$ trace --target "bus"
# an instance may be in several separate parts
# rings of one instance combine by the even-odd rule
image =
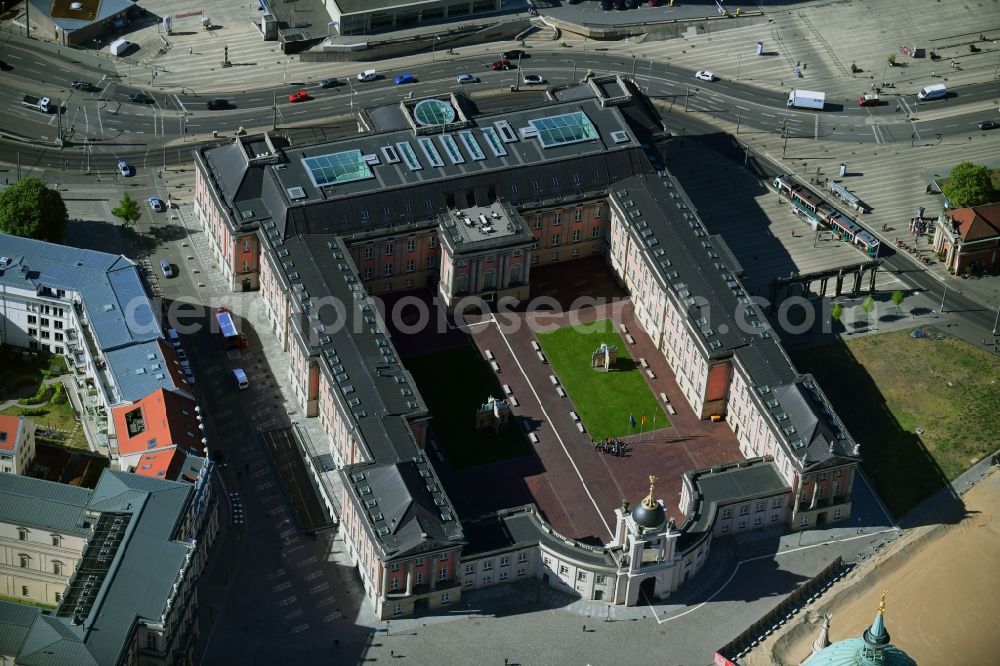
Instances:
[[[225,349],[238,349],[241,345],[241,337],[234,323],[231,313],[224,307],[220,307],[215,315],[223,342]]]

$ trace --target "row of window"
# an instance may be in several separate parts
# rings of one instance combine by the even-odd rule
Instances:
[[[40,336],[38,328],[28,327],[28,336],[34,338],[50,339],[50,331],[46,330],[40,330]],[[58,331],[51,334],[52,338],[56,341],[64,341],[64,334]]]
[[[362,255],[363,259],[373,259],[374,255],[374,246],[368,245],[363,248]],[[395,242],[389,241],[385,246],[383,256],[394,256]],[[414,252],[416,249],[416,240],[412,238],[406,240],[406,252]],[[437,240],[436,236],[431,236],[428,241],[428,248],[437,248]]]
[[[19,554],[19,560],[20,568],[25,569],[30,568],[31,556],[24,554]],[[52,569],[52,573],[56,575],[62,575],[64,566],[62,562],[58,561],[51,561]]]
[[[51,306],[46,304],[34,303],[30,302],[26,304],[26,311],[62,318],[65,312],[64,308],[56,306]],[[65,291],[61,289],[57,289],[55,295],[61,298],[65,296]]]
[[[26,585],[22,585],[21,589],[21,593],[23,597],[31,597],[30,586]],[[63,592],[55,592],[55,599],[56,603],[61,603],[63,596]]]
[[[450,593],[442,593],[440,596],[440,605],[450,605]],[[401,603],[396,603],[393,608],[393,615],[397,616],[402,614],[403,611]]]
[[[363,280],[372,280],[374,273],[372,267],[367,267],[362,270],[361,276]],[[394,264],[388,263],[383,266],[383,276],[388,277],[394,275]],[[432,269],[436,267],[436,256],[426,257],[425,266],[426,269]],[[411,259],[406,261],[405,266],[405,272],[410,273],[415,271],[415,261]]]
[[[43,327],[53,326],[55,329],[60,330],[64,328],[64,322],[59,319],[52,321],[47,317],[39,317],[35,315],[27,315],[27,324],[38,324]],[[57,308],[55,309],[61,310],[61,308]]]
[[[400,577],[394,575],[390,580],[390,591],[394,592],[400,590]],[[417,585],[421,585],[424,581],[423,572],[417,571],[414,575],[414,583]],[[439,571],[438,581],[446,581],[448,577],[448,570],[442,567]]]
[[[737,524],[737,529],[745,529],[748,523],[747,519],[740,519]],[[763,517],[755,517],[752,524],[756,527],[763,524]],[[725,533],[730,531],[730,526],[728,523],[722,525],[721,532]],[[775,514],[770,517],[770,522],[776,522],[780,519],[778,514]]]
[[[476,572],[477,565],[474,563],[467,563],[465,569],[465,574],[472,574]],[[519,552],[517,558],[517,563],[524,563],[528,561],[528,554],[525,552]],[[498,566],[501,567],[509,566],[510,562],[510,558],[507,556],[500,557]],[[485,571],[489,571],[493,569],[493,560],[484,560],[482,570]]]
[[[17,528],[18,538],[19,541],[29,541],[30,530],[26,528]],[[50,534],[51,544],[52,545],[57,547],[62,545],[62,536],[57,534]]]
[[[766,501],[757,501],[755,505],[755,512],[763,512],[766,507]],[[724,520],[732,517],[732,507],[728,507],[724,509],[723,508],[721,516]],[[739,516],[747,516],[749,512],[749,504],[744,504],[739,507]],[[772,499],[772,508],[780,508],[783,504],[784,500],[780,497]]]
[[[509,579],[509,572],[506,570],[499,570],[497,579],[499,583]],[[527,566],[519,566],[516,570],[516,577],[523,577],[527,575]],[[483,584],[488,584],[492,583],[492,574],[486,573],[481,576],[480,581]],[[464,587],[472,587],[476,581],[474,578],[469,578],[464,581]]]

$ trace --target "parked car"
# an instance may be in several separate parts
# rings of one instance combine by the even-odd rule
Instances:
[[[507,60],[516,60],[520,58],[527,58],[531,55],[524,50],[516,49],[501,53],[500,58]]]
[[[627,9],[634,9],[638,8],[638,0],[626,0],[625,4]]]
[[[401,85],[413,83],[416,81],[415,77],[411,74],[405,73],[395,77],[394,81],[395,85]]]
[[[153,211],[157,212],[161,212],[165,210],[165,206],[161,200],[155,196],[151,196],[148,200],[150,206]]]
[[[226,99],[218,98],[214,98],[216,99],[211,99],[206,102],[206,108],[209,110],[218,110],[227,109],[231,107],[230,103]]]
[[[140,104],[151,104],[155,102],[153,98],[145,94],[140,92],[141,93],[133,93],[128,95],[128,100],[133,103]]]
[[[460,84],[479,83],[479,77],[469,74],[462,74],[457,77],[457,82]]]
[[[320,81],[320,87],[324,89],[332,88],[341,84],[338,79],[334,77],[324,79]]]
[[[715,81],[717,78],[712,71],[703,71],[696,72],[695,77],[697,79],[710,82]]]
[[[986,120],[977,122],[977,127],[982,130],[986,130],[993,129],[1000,127],[1000,122],[991,120]]]
[[[498,60],[491,63],[490,68],[495,71],[502,70],[509,70],[515,67],[507,60]]]
[[[165,278],[171,278],[175,276],[175,273],[171,264],[167,259],[161,259],[160,264],[161,270]],[[184,353],[182,349],[177,349],[178,356]]]
[[[532,74],[533,75],[527,75],[523,77],[524,83],[528,85],[538,85],[546,83],[545,79],[541,76]]]
[[[123,176],[127,176],[131,175],[131,168],[129,164],[125,161],[118,161],[118,167],[119,173]]]
[[[91,82],[82,80],[74,80],[71,85],[71,88],[88,92],[94,90],[96,87]]]
[[[301,90],[288,95],[288,99],[290,103],[295,103],[308,100],[309,96],[308,91]]]

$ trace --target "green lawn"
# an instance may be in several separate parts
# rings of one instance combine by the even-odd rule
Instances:
[[[853,437],[860,443],[863,465],[889,509],[898,517],[998,447],[1000,432],[1000,358],[946,334],[941,340],[911,338],[907,330],[853,339],[844,343],[796,353],[793,360],[801,371],[814,373]],[[933,328],[924,328],[930,333],[941,333]]]
[[[638,427],[631,432],[638,432],[642,415],[646,416],[645,432],[654,429],[669,427],[669,421],[642,375],[643,370],[631,359],[628,350],[608,319],[578,327],[565,327],[550,333],[536,335],[544,352],[573,403],[590,436],[597,439],[625,436],[630,433],[629,416],[634,416]],[[618,363],[611,372],[600,372],[591,368],[591,355],[603,342],[618,347]]]
[[[45,413],[26,416],[37,426],[44,428],[58,430],[73,433],[68,438],[59,441],[60,444],[71,448],[88,449],[88,445],[82,428],[77,427],[77,417],[70,403],[54,403],[50,402],[39,405],[32,405],[27,408],[40,410]],[[14,405],[0,411],[0,414],[18,416],[25,407]]]
[[[497,434],[479,432],[475,427],[475,416],[479,407],[491,397],[504,397],[496,378],[476,348],[470,346],[408,358],[404,364],[413,375],[422,396],[433,414],[432,427],[443,445],[446,453],[453,465],[458,468],[480,465],[529,454],[531,450],[523,433],[514,420]]]

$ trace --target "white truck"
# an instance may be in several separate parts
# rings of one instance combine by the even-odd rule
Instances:
[[[29,95],[23,95],[22,104],[27,107],[38,110],[44,113],[50,113],[50,99],[47,97],[41,97]]]
[[[133,45],[133,43],[126,39],[122,38],[116,40],[109,44],[108,49],[110,53],[116,56],[119,56],[128,51]]]
[[[821,92],[796,89],[790,91],[786,105],[790,108],[795,107],[822,110],[825,104],[825,93]]]

